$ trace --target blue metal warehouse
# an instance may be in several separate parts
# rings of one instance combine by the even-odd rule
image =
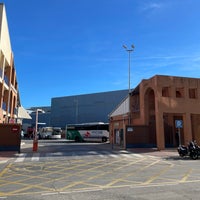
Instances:
[[[66,124],[83,123],[91,122],[95,122],[99,121],[107,123],[108,121],[108,116],[116,107],[128,94],[128,90],[119,90],[117,91],[113,91],[97,93],[70,96],[60,97],[56,97],[51,99],[51,107],[33,107],[29,110],[35,110],[39,108],[45,111],[44,113],[39,113],[38,117],[38,121],[44,123],[48,126],[60,127],[65,128]],[[25,123],[32,124],[34,127],[35,121],[35,112],[31,113],[32,120],[23,119],[23,124]]]
[[[108,114],[127,96],[128,92],[128,90],[118,90],[120,91],[115,91],[98,93],[79,95],[75,96],[71,96],[52,98],[51,105],[51,126],[65,127],[67,123],[68,124],[80,123],[93,122],[101,121],[102,122],[108,122]]]

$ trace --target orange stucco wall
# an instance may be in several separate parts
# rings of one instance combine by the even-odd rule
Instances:
[[[177,145],[175,135],[177,130],[175,126],[175,120],[183,120],[183,126],[181,129],[182,139],[181,143],[185,144],[192,139],[200,140],[200,128],[198,122],[200,125],[200,117],[193,117],[200,115],[200,79],[183,77],[165,76],[157,75],[147,80],[142,80],[139,86],[139,90],[137,95],[139,95],[139,111],[135,112],[132,108],[134,108],[135,96],[134,91],[131,96],[130,103],[130,107],[131,125],[136,126],[149,126],[150,132],[149,130],[149,134],[153,134],[154,130],[156,133],[156,140],[155,142],[158,149],[163,149],[169,144],[174,146]],[[121,120],[122,122],[122,116],[112,116],[111,124]]]

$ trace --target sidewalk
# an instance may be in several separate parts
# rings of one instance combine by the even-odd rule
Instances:
[[[18,152],[14,151],[15,152],[11,151],[0,151],[0,165],[2,163],[6,163],[9,159],[14,158],[17,153],[18,155]]]
[[[17,152],[19,151],[0,151],[0,164],[5,163],[9,160],[16,157],[19,153]],[[22,142],[21,144],[21,148],[22,150],[22,146],[26,143]]]
[[[177,148],[175,147],[173,148],[167,148],[163,150],[159,150],[156,148],[128,148],[125,150],[132,152],[132,153],[148,155],[161,157],[178,156],[179,156],[177,150]],[[126,149],[122,146],[118,145],[113,145],[112,148],[114,150],[124,150]]]
[[[163,150],[158,150],[155,148],[134,148],[132,149],[127,149],[130,151],[134,153],[136,153],[148,155],[160,157],[168,157],[177,156],[177,157],[179,156],[177,150],[177,148],[167,148]]]

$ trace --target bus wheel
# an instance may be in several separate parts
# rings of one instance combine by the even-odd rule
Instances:
[[[80,142],[80,139],[77,135],[75,138],[75,142]]]
[[[107,142],[107,138],[105,137],[103,137],[102,140],[102,142]]]

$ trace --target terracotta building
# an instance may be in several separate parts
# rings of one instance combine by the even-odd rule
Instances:
[[[16,122],[17,116],[17,109],[19,105],[18,85],[17,80],[16,73],[11,45],[10,40],[8,27],[6,13],[4,4],[1,3],[0,6],[0,123],[12,123]]]
[[[124,100],[110,115],[110,125],[111,139],[112,143],[117,144],[123,143],[121,144],[125,147],[156,147],[161,150],[167,147],[174,147],[180,144],[187,144],[190,140],[195,139],[200,145],[200,79],[196,78],[179,77],[156,75],[150,79],[142,80],[141,82]]]

